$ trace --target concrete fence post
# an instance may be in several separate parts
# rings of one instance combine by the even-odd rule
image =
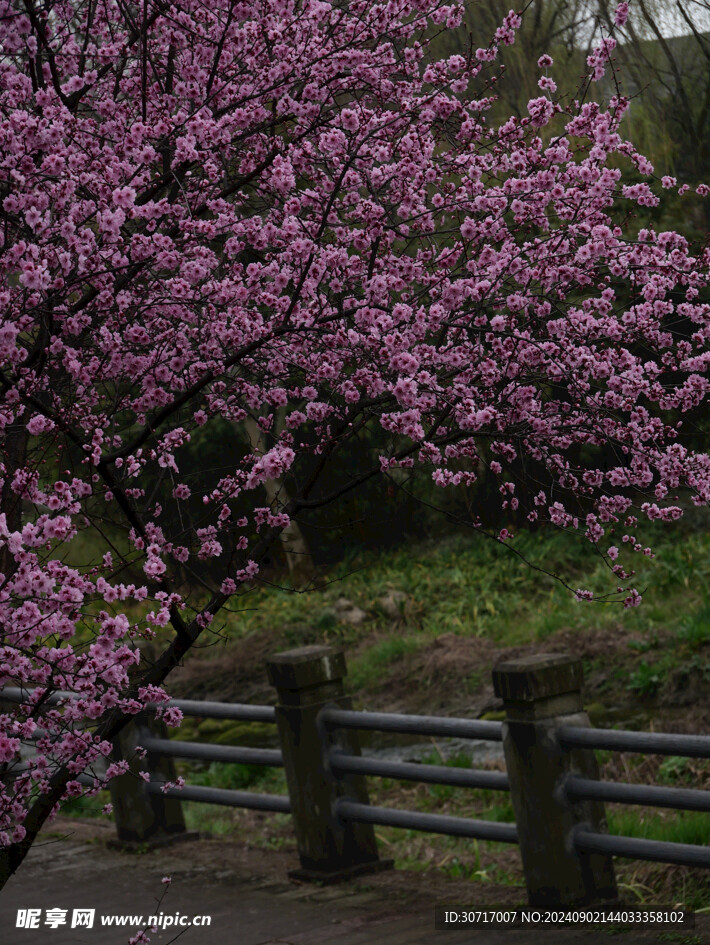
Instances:
[[[171,757],[147,753],[144,759],[137,756],[136,749],[147,738],[167,738],[167,727],[150,713],[140,713],[119,734],[114,741],[113,761],[125,760],[129,762],[129,771],[109,782],[118,842],[123,843],[160,843],[186,833],[186,828],[180,800],[149,791],[147,782],[140,776],[143,771],[159,782],[176,781],[175,763]]]
[[[328,731],[318,723],[318,714],[327,704],[350,710],[353,702],[344,692],[343,679],[347,671],[343,652],[328,646],[314,645],[274,655],[267,663],[268,678],[277,691],[276,715],[301,866],[288,875],[301,880],[336,882],[391,865],[389,861],[379,860],[373,825],[344,823],[335,815],[335,802],[343,797],[365,804],[369,803],[365,778],[350,774],[337,779],[331,771],[328,759],[330,748],[336,746],[352,754],[360,755],[358,732],[341,730]]]
[[[563,750],[556,736],[556,727],[564,725],[590,726],[589,719],[582,706],[581,689],[583,678],[581,662],[566,655],[544,654],[499,663],[493,670],[494,692],[503,700],[506,718],[503,728],[503,744],[530,905],[548,906],[579,905],[618,900],[612,857],[606,855],[578,853],[573,847],[573,829],[579,824],[597,832],[607,832],[603,803],[597,801],[569,801],[565,795],[564,780],[567,775],[576,774],[592,779],[598,779],[598,768],[594,752],[588,749]]]

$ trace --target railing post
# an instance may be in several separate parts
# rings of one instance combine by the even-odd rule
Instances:
[[[119,843],[159,843],[185,834],[186,828],[180,800],[160,793],[153,793],[148,790],[148,784],[139,774],[144,771],[160,782],[174,781],[176,777],[174,762],[171,757],[147,753],[144,759],[137,756],[136,749],[147,738],[167,738],[167,727],[151,714],[142,713],[125,726],[114,741],[114,749],[111,761],[126,760],[130,765],[129,772],[110,781],[110,789],[118,839]]]
[[[335,814],[335,802],[343,797],[363,803],[369,803],[365,778],[349,774],[337,779],[332,772],[328,760],[330,748],[335,745],[352,754],[361,754],[357,732],[343,730],[328,732],[318,721],[319,712],[328,704],[348,709],[352,708],[351,699],[344,694],[343,681],[346,671],[343,652],[332,647],[315,645],[296,649],[273,656],[267,663],[268,678],[277,691],[276,715],[301,866],[288,875],[303,880],[335,882],[391,865],[389,861],[379,861],[373,825],[344,823]]]
[[[493,670],[494,691],[504,702],[506,718],[503,729],[503,744],[530,905],[544,906],[575,905],[617,900],[617,892],[612,858],[601,854],[581,854],[573,846],[573,829],[579,825],[598,832],[607,832],[603,804],[598,801],[568,801],[564,788],[564,779],[569,773],[598,780],[598,768],[594,752],[588,749],[563,750],[556,736],[557,727],[563,725],[589,726],[589,719],[582,706],[581,689],[583,678],[581,662],[566,655],[544,654],[499,663]]]

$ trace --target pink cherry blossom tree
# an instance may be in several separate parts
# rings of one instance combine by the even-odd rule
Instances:
[[[318,491],[319,476],[366,425],[379,423],[391,445],[351,486],[392,468],[417,467],[442,487],[473,484],[482,457],[500,481],[501,506],[517,507],[521,459],[531,499],[527,517],[582,531],[608,563],[612,590],[628,606],[640,600],[607,534],[612,525],[624,532],[625,548],[644,551],[634,532],[639,516],[672,521],[682,513],[673,496],[682,488],[700,505],[710,498],[710,459],[681,444],[681,419],[707,401],[710,327],[707,249],[693,251],[680,234],[634,229],[632,209],[658,200],[653,168],[617,131],[627,103],[619,93],[603,105],[591,101],[590,83],[604,74],[615,40],[606,33],[588,61],[590,75],[573,102],[560,97],[550,56],[539,59],[539,90],[522,119],[488,121],[498,79],[498,46],[513,43],[520,16],[509,12],[489,45],[433,62],[427,51],[432,35],[460,24],[459,0],[142,0],[0,0],[0,403],[2,512],[0,516],[0,686],[23,687],[23,704],[0,715],[0,883],[17,868],[41,826],[65,799],[99,789],[120,765],[84,788],[77,778],[110,751],[110,740],[146,703],[165,702],[164,680],[216,618],[258,576],[261,558],[300,512],[340,497]],[[185,465],[191,434],[250,418],[265,436],[208,486]],[[108,533],[102,560],[69,564],[85,530],[101,531],[107,516],[125,528],[126,546],[118,549]],[[198,561],[212,565],[208,598],[183,591],[174,569]],[[174,507],[200,497],[201,520],[165,515],[155,482],[169,483]],[[140,642],[159,634],[163,650],[149,663],[141,659]],[[287,483],[287,502],[272,490],[263,506],[263,483]],[[623,185],[622,165],[635,166],[645,182]],[[39,733],[35,756],[20,758],[22,745]],[[50,703],[55,692],[71,691],[76,699]]]

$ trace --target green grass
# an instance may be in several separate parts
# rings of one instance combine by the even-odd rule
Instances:
[[[710,641],[710,600],[707,591],[703,588],[701,603],[694,611],[683,616],[677,630],[677,637],[679,641],[686,644],[693,649],[701,647]]]
[[[686,784],[697,784],[710,779],[710,760],[689,758],[677,756],[669,756],[664,758],[659,767],[657,778],[660,783],[665,784],[682,786]]]
[[[214,624],[228,647],[231,640],[279,636],[275,649],[324,642],[344,647],[348,663],[348,689],[365,697],[386,685],[388,672],[396,673],[397,663],[415,655],[439,636],[482,637],[503,647],[535,643],[563,630],[579,634],[612,632],[638,651],[640,659],[608,680],[607,686],[653,700],[670,675],[681,668],[699,670],[703,676],[710,675],[710,661],[703,650],[710,641],[710,534],[704,529],[681,531],[682,524],[670,527],[646,525],[640,532],[642,543],[654,547],[655,559],[628,551],[624,565],[638,570],[631,582],[643,592],[642,607],[626,609],[619,602],[577,601],[572,590],[581,587],[602,594],[615,590],[616,582],[603,559],[579,532],[542,531],[517,535],[509,549],[476,533],[460,534],[380,553],[357,554],[330,568],[325,586],[317,591],[297,592],[255,584],[234,602],[234,611],[217,618]],[[342,596],[364,611],[367,618],[356,627],[339,618],[334,604]],[[378,600],[395,590],[407,595],[397,620],[388,615]],[[461,681],[468,692],[476,693],[481,677]],[[221,657],[222,646],[214,647],[215,661]],[[608,543],[615,542],[625,551],[622,541],[611,536]],[[678,644],[668,647],[669,634]],[[568,586],[553,577],[558,574]],[[593,667],[585,666],[588,677]]]
[[[263,784],[273,779],[272,772],[268,767],[255,765],[211,763],[206,769],[196,771],[190,774],[190,784],[232,790],[249,790],[260,791]]]
[[[640,812],[636,810],[619,810],[609,809],[606,814],[610,833],[622,836],[705,846],[708,841],[710,822],[706,812],[686,811],[664,811],[660,813]]]
[[[102,790],[97,795],[91,796],[81,797],[69,800],[63,803],[61,811],[62,815],[80,818],[105,818],[104,807],[112,801],[109,790]]]
[[[608,563],[580,532],[552,530],[519,533],[506,547],[473,531],[381,552],[353,554],[327,571],[323,589],[301,592],[256,583],[232,601],[232,609],[219,614],[211,627],[229,640],[273,634],[277,627],[284,647],[326,642],[346,647],[352,684],[368,686],[375,677],[375,664],[388,665],[427,644],[435,637],[451,633],[464,637],[482,637],[508,647],[542,640],[569,627],[577,633],[615,628],[622,634],[644,637],[636,646],[649,652],[658,631],[674,633],[680,645],[696,652],[710,642],[710,536],[704,519],[668,526],[647,523],[637,529],[642,544],[654,548],[655,560],[629,551],[618,536],[609,535],[600,548],[617,543],[624,567],[638,571],[628,582],[643,592],[643,606],[625,610],[618,601],[577,602],[573,590],[584,587],[599,595],[614,593],[617,585]],[[346,597],[367,613],[367,619],[357,627],[340,620],[333,606],[338,597]],[[646,669],[639,667],[631,689],[650,695],[657,686],[655,660],[646,657]],[[393,590],[407,594],[399,620],[391,619],[378,600]],[[95,536],[87,533],[77,547],[77,555],[88,564],[100,552]],[[138,619],[148,606],[132,607],[131,618]],[[191,605],[199,607],[200,599],[196,593]],[[215,647],[215,660],[220,658],[220,647]]]
[[[439,542],[424,543],[384,553],[366,553],[336,565],[328,575],[329,582],[323,590],[301,593],[256,585],[240,598],[240,610],[223,621],[228,634],[243,636],[282,626],[288,642],[320,642],[324,639],[353,645],[365,636],[386,632],[392,623],[376,602],[394,588],[408,595],[403,615],[408,635],[421,642],[444,633],[481,636],[511,645],[542,639],[565,627],[574,626],[579,632],[616,624],[628,631],[675,630],[680,639],[698,647],[710,638],[710,601],[706,591],[710,577],[710,537],[703,530],[683,535],[680,541],[676,532],[646,525],[642,539],[655,547],[655,560],[629,552],[626,565],[637,569],[633,582],[645,593],[642,607],[624,610],[619,602],[576,602],[573,591],[580,586],[601,594],[615,591],[616,581],[597,552],[579,532],[520,533],[511,543],[512,550],[477,534],[451,536]],[[367,612],[369,618],[358,628],[339,622],[329,605],[343,595]],[[400,656],[395,651],[383,653],[386,659]],[[571,590],[553,576],[563,578]],[[395,634],[402,639],[401,625]]]
[[[270,793],[283,794],[287,792],[283,769],[260,765],[238,764],[215,762],[208,764],[183,761],[176,763],[177,772],[185,778],[187,784],[231,790],[248,791],[259,793]]]
[[[234,834],[236,826],[236,809],[227,807],[219,807],[215,805],[193,802],[186,802],[182,805],[187,830],[218,836],[226,836]]]
[[[637,668],[631,675],[629,679],[628,688],[644,696],[651,696],[655,694],[659,688],[664,678],[663,665],[663,661],[656,664],[649,665],[645,660],[641,660]]]
[[[659,941],[671,943],[671,945],[702,945],[702,939],[697,935],[685,933],[673,932],[659,934]]]
[[[349,687],[356,691],[376,685],[378,680],[382,678],[382,668],[402,659],[408,653],[414,652],[417,648],[417,639],[410,637],[394,636],[388,637],[373,644],[364,655],[350,664],[349,669]]]

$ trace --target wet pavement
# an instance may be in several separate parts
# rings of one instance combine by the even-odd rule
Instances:
[[[411,896],[403,892],[403,874],[382,873],[350,883],[324,887],[290,882],[283,867],[288,860],[268,851],[251,851],[250,858],[240,859],[238,844],[201,840],[165,847],[142,856],[108,848],[101,830],[80,834],[65,820],[67,835],[56,829],[35,845],[24,864],[0,894],[0,944],[5,945],[124,945],[155,916],[161,928],[148,934],[153,945],[315,945],[499,945],[540,945],[545,942],[596,945],[660,945],[665,942],[686,945],[710,942],[710,920],[702,916],[695,931],[684,933],[625,932],[612,937],[609,931],[591,932],[570,929],[540,930],[435,931],[434,903],[461,902],[461,884],[444,897],[435,882],[427,891],[426,874],[413,874]],[[114,917],[127,918],[130,923],[117,927]],[[173,878],[168,887],[160,882],[165,874]],[[210,925],[195,923],[206,915]]]

